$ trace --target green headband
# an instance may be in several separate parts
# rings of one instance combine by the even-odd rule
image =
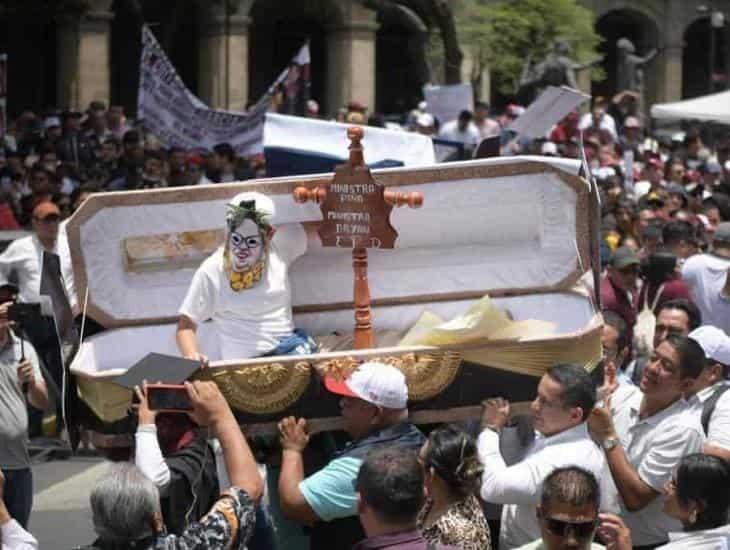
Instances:
[[[238,205],[232,204],[228,204],[228,211],[226,219],[229,231],[232,231],[245,220],[249,219],[255,222],[258,227],[264,229],[268,229],[271,227],[268,221],[268,216],[266,213],[256,210],[254,200],[243,200]]]

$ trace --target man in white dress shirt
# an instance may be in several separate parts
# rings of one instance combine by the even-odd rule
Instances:
[[[692,414],[682,395],[693,386],[704,365],[704,354],[698,343],[686,337],[670,335],[656,347],[640,383],[640,392],[636,394],[612,417],[609,396],[604,402],[604,406],[594,409],[588,422],[591,434],[604,450],[611,475],[621,500],[621,515],[630,529],[635,548],[647,547],[652,548],[667,541],[669,532],[681,530],[681,525],[663,512],[663,490],[683,456],[701,451],[704,439],[699,421]]]
[[[730,461],[730,390],[730,385],[727,380],[730,375],[730,338],[726,333],[714,326],[706,325],[693,330],[689,336],[701,346],[705,354],[706,360],[704,367],[691,389],[684,393],[684,397],[700,422],[707,438],[704,449],[705,453],[712,454]]]
[[[13,241],[0,256],[0,275],[6,283],[14,271],[19,287],[19,300],[28,303],[39,303],[43,251],[52,252],[60,257],[61,274],[69,303],[74,313],[78,313],[78,306],[68,243],[65,231],[60,230],[61,212],[55,203],[43,200],[32,209],[32,224],[33,234]]]
[[[550,368],[540,381],[532,408],[534,415],[534,426],[537,432],[535,440],[521,461],[511,466],[507,465],[500,449],[500,432],[508,430],[509,402],[500,398],[486,400],[482,421],[483,430],[478,439],[479,458],[485,468],[482,480],[481,497],[488,502],[503,504],[499,546],[500,550],[509,550],[539,539],[541,534],[535,511],[540,499],[542,482],[557,467],[580,465],[599,479],[605,468],[605,460],[601,451],[589,437],[586,421],[596,402],[596,387],[591,377],[583,368],[572,365],[559,364]]]

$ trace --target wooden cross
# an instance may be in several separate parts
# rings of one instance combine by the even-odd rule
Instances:
[[[419,192],[405,193],[387,190],[376,182],[364,162],[362,145],[363,131],[361,127],[349,127],[346,134],[350,140],[348,163],[336,167],[333,181],[327,185],[310,189],[300,186],[293,191],[295,200],[299,203],[311,201],[320,204],[323,220],[319,227],[319,235],[324,247],[351,248],[353,260],[355,325],[354,336],[354,349],[374,348],[371,319],[370,295],[367,272],[367,248],[393,249],[398,235],[390,223],[389,217],[393,207],[407,206],[418,209],[423,203],[423,197]]]

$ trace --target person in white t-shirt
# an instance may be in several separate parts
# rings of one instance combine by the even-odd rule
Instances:
[[[716,327],[705,325],[690,332],[689,337],[697,342],[703,349],[706,361],[703,369],[691,389],[684,393],[684,397],[693,412],[700,421],[707,438],[704,448],[704,453],[715,455],[730,461],[730,385],[727,380],[730,370],[730,336]]]
[[[288,266],[306,250],[307,240],[303,227],[299,224],[289,224],[276,230],[270,222],[275,213],[274,203],[269,197],[257,192],[245,192],[236,196],[229,208],[226,223],[226,235],[224,245],[203,262],[195,274],[187,294],[179,310],[177,341],[181,353],[187,358],[207,362],[209,353],[218,351],[221,359],[247,358],[274,354],[309,353],[314,349],[314,341],[294,329],[291,306],[291,289],[288,277]],[[201,350],[197,333],[199,324],[211,318],[218,340],[219,350]]]
[[[711,253],[690,256],[682,266],[682,277],[689,289],[692,300],[701,311],[703,324],[716,326],[726,332],[730,332],[730,279],[727,274],[730,269],[730,221],[718,224],[713,240]]]
[[[588,420],[590,434],[604,450],[610,473],[621,500],[621,516],[630,529],[634,545],[655,547],[668,541],[668,532],[681,529],[681,524],[663,512],[664,488],[683,456],[703,450],[704,436],[699,421],[691,412],[682,394],[692,386],[702,370],[705,358],[703,350],[694,340],[672,334],[657,346],[639,384],[641,391],[632,396],[615,415],[611,413],[610,397],[604,401],[604,405],[593,410]]]
[[[467,110],[462,110],[457,119],[443,124],[438,136],[443,139],[463,144],[468,149],[474,149],[481,139],[479,131],[473,121],[473,116],[471,112]]]

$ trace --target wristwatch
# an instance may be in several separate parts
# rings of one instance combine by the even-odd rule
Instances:
[[[611,450],[618,445],[620,441],[617,437],[609,437],[605,439],[604,439],[601,444],[602,448],[606,451],[610,451]]]

